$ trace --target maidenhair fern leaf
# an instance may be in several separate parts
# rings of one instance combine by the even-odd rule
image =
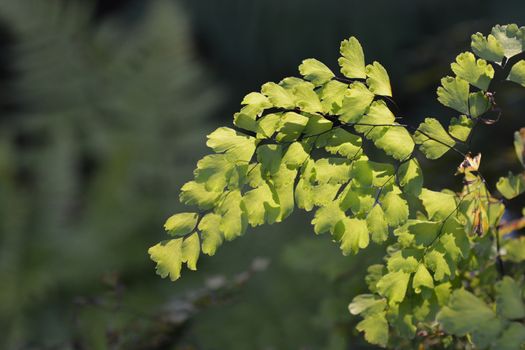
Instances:
[[[419,147],[428,159],[438,159],[453,147],[454,147],[456,143],[445,130],[439,121],[434,118],[426,118],[424,122],[418,128],[414,135],[415,142],[420,145]]]
[[[340,48],[340,52],[342,57],[339,58],[339,64],[341,67],[341,71],[346,77],[351,78],[363,79],[366,78],[365,64],[363,50],[358,40],[354,37],[350,37],[348,40],[344,40],[341,44]]]
[[[392,93],[389,76],[385,68],[378,62],[372,62],[374,63],[366,66],[367,83],[369,87],[370,91],[376,95],[385,96],[392,96]]]
[[[510,172],[507,177],[501,177],[497,183],[496,186],[498,190],[505,198],[510,199],[514,198],[521,194],[525,191],[525,179],[523,174],[516,175]]]
[[[468,102],[469,94],[469,86],[468,82],[461,78],[446,77],[441,80],[441,86],[437,88],[438,101],[444,105],[464,114],[469,114],[469,106]]]
[[[464,52],[456,57],[456,62],[452,63],[451,67],[453,72],[460,78],[477,87],[482,90],[487,90],[488,87],[494,75],[494,70],[492,66],[482,59],[477,60],[471,52]]]
[[[492,34],[502,47],[505,58],[510,58],[524,51],[525,45],[525,27],[519,27],[515,24],[510,24],[508,25],[496,25],[492,30]]]
[[[332,72],[326,65],[319,61],[315,59],[305,59],[299,67],[300,74],[307,80],[313,83],[314,85],[319,86],[324,84],[331,80],[335,76]]]
[[[371,294],[357,296],[349,306],[350,312],[364,317],[357,327],[370,343],[383,346],[402,338],[402,345],[445,345],[454,340],[458,348],[468,346],[484,349],[518,349],[524,341],[522,320],[525,315],[522,280],[506,277],[497,280],[498,271],[503,276],[506,265],[523,262],[523,238],[509,240],[505,234],[524,226],[521,218],[509,223],[502,220],[505,205],[490,194],[489,187],[481,174],[480,155],[472,156],[467,150],[475,124],[495,122],[482,115],[498,111],[491,83],[507,59],[524,51],[525,30],[514,25],[495,27],[490,35],[475,34],[472,39],[473,52],[459,54],[451,67],[456,76],[443,78],[437,92],[439,102],[457,112],[448,123],[427,117],[414,132],[389,107],[392,93],[388,73],[378,62],[366,65],[361,44],[353,37],[341,43],[339,63],[344,77],[338,77],[323,63],[314,59],[304,60],[298,69],[304,78],[288,77],[277,83],[265,83],[260,91],[246,94],[240,111],[234,115],[234,128],[220,127],[209,135],[207,144],[214,152],[198,161],[193,180],[181,187],[180,201],[196,208],[173,215],[165,223],[166,232],[176,238],[156,244],[148,250],[159,275],[175,280],[179,278],[183,264],[194,271],[201,252],[212,256],[223,242],[243,235],[248,227],[282,222],[296,207],[313,212],[312,227],[316,234],[329,233],[345,255],[366,249],[371,241],[379,244],[388,243],[384,265],[372,265],[366,278]],[[415,144],[427,159],[437,159],[452,149],[459,156],[457,174],[463,176],[463,188],[456,192],[423,188],[423,171],[416,157]],[[512,199],[525,191],[525,175],[512,173],[498,181],[496,187],[505,198]],[[525,63],[522,59],[511,68],[508,80],[525,86]],[[525,137],[519,131],[513,136],[516,154],[523,166]],[[487,280],[494,284],[494,288],[483,288]]]
[[[507,78],[507,80],[520,84],[520,85],[525,86],[525,60],[520,60],[515,64],[513,65],[509,74]]]
[[[475,54],[483,59],[500,64],[504,56],[504,51],[502,46],[495,36],[491,34],[485,36],[481,33],[477,33],[472,35],[471,40],[471,45],[472,49]]]
[[[165,230],[172,236],[183,236],[193,231],[197,223],[198,217],[198,213],[178,213],[168,218],[164,226]]]

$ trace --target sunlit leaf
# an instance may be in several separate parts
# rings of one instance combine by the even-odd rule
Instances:
[[[350,37],[349,39],[341,42],[340,51],[341,56],[338,61],[341,67],[341,71],[346,77],[351,78],[355,78],[362,79],[366,78],[365,64],[363,50],[358,40],[354,37]]]
[[[389,305],[393,305],[401,302],[404,300],[410,276],[410,273],[407,273],[400,271],[396,272],[390,272],[385,275],[378,281],[377,286],[377,290],[379,294],[387,298]]]
[[[468,103],[469,93],[469,86],[468,82],[464,80],[459,77],[454,78],[452,77],[446,77],[441,80],[441,86],[437,88],[438,101],[444,105],[448,107],[452,108],[464,114],[469,114],[469,107]]]
[[[475,54],[485,60],[494,62],[500,64],[504,56],[504,51],[502,46],[491,33],[486,37],[482,34],[478,32],[478,33],[472,35],[471,40],[471,47]]]
[[[198,228],[201,232],[202,242],[202,249],[203,253],[212,256],[215,254],[217,248],[222,244],[223,240],[223,235],[220,230],[221,216],[217,214],[213,213],[208,213],[203,217],[199,223]]]
[[[424,264],[419,264],[413,279],[412,286],[415,292],[419,294],[420,292],[421,294],[421,287],[425,287],[430,289],[434,289],[434,284],[433,279],[431,275],[427,269]]]
[[[178,279],[180,276],[182,261],[182,238],[161,242],[154,246],[149,248],[148,252],[152,260],[157,263],[156,268],[157,273],[163,278],[169,276],[170,280],[174,281]]]
[[[465,115],[461,115],[461,116],[452,118],[448,130],[450,135],[459,140],[465,142],[468,138],[472,130],[474,124],[472,120]]]
[[[182,244],[181,251],[182,256],[181,258],[182,262],[186,263],[188,268],[191,270],[195,270],[197,269],[196,265],[200,254],[200,241],[198,233],[196,232],[185,238]]]
[[[307,80],[312,82],[315,86],[323,85],[334,77],[334,75],[330,69],[323,63],[315,59],[305,59],[299,67],[300,74]]]
[[[501,177],[497,182],[496,186],[498,190],[504,197],[508,199],[512,199],[525,192],[525,179],[523,174],[516,175],[510,172],[507,177]]]
[[[369,87],[370,91],[376,95],[385,96],[392,96],[392,92],[390,84],[390,80],[387,72],[385,68],[378,62],[372,62],[374,63],[366,66],[367,84]]]
[[[525,86],[525,60],[520,60],[520,61],[513,65],[509,74],[507,78],[507,80],[517,83],[523,86]]]
[[[492,34],[501,46],[502,47],[504,56],[508,58],[512,57],[522,52],[524,48],[525,44],[524,40],[525,30],[523,27],[519,27],[515,24],[510,24],[508,25],[497,25],[492,28]]]
[[[172,216],[168,218],[164,225],[165,230],[172,236],[183,236],[193,231],[197,223],[198,214],[194,213],[189,213],[179,213]]]
[[[368,89],[364,84],[359,82],[354,82],[356,83],[351,84],[349,89],[346,92],[342,102],[342,106],[338,113],[340,116],[340,120],[345,123],[353,123],[358,122],[361,117],[365,114],[368,108],[372,102],[374,98],[374,94],[368,90]]]
[[[456,57],[456,62],[452,63],[451,67],[453,72],[459,77],[482,90],[487,90],[488,87],[494,75],[494,70],[492,66],[482,59],[477,60],[471,52],[464,52]]]
[[[436,159],[441,157],[449,150],[454,147],[456,143],[445,130],[439,121],[433,118],[426,118],[424,122],[418,128],[414,135],[415,142],[420,145],[420,149],[428,159]]]

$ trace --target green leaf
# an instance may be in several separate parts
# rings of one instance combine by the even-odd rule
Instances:
[[[523,324],[516,322],[512,322],[504,329],[500,338],[492,345],[491,349],[498,350],[522,350],[525,343],[525,327]]]
[[[438,303],[439,306],[444,306],[448,304],[451,293],[451,284],[450,282],[446,282],[440,284],[435,287],[434,292],[436,296]]]
[[[471,40],[471,45],[472,49],[476,55],[488,61],[491,61],[500,64],[504,56],[503,46],[500,44],[492,34],[490,34],[486,37],[482,34],[478,32],[478,33],[472,35]]]
[[[256,117],[260,115],[265,109],[273,107],[272,105],[266,96],[260,93],[252,92],[245,96],[241,104],[244,105],[240,112],[234,115],[234,125],[247,130],[254,131],[256,130]]]
[[[465,52],[458,55],[455,62],[451,64],[452,71],[459,77],[482,90],[487,90],[491,80],[494,76],[494,68],[483,59],[476,60],[475,56],[470,52]]]
[[[443,155],[451,148],[455,146],[456,142],[451,138],[437,119],[433,118],[426,118],[424,122],[419,126],[414,135],[415,142],[420,145],[420,149],[428,159],[438,159]]]
[[[278,113],[272,113],[264,116],[257,120],[257,126],[256,130],[257,134],[257,138],[271,138],[275,132],[279,129],[282,116],[282,114]]]
[[[341,208],[345,210],[350,209],[354,215],[367,214],[373,207],[375,203],[376,189],[369,187],[360,187],[355,184],[355,181],[353,181],[344,190],[341,196]]]
[[[501,46],[505,57],[510,58],[522,52],[524,48],[525,44],[524,39],[525,31],[524,27],[519,28],[516,24],[511,24],[507,25],[497,25],[492,28],[492,35],[494,36]]]
[[[482,115],[490,109],[491,104],[487,96],[481,91],[469,94],[469,110],[471,118],[476,118]]]
[[[207,190],[204,183],[198,183],[194,181],[190,181],[183,185],[181,189],[180,197],[180,201],[184,204],[189,205],[197,205],[201,209],[206,210],[211,208],[215,205],[219,198],[222,192],[211,191]]]
[[[418,267],[418,260],[414,257],[405,252],[401,251],[397,251],[390,256],[387,261],[387,267],[390,272],[394,272],[401,271],[409,273],[415,273]]]
[[[292,109],[295,107],[295,98],[292,92],[277,84],[272,82],[268,82],[262,86],[261,91],[264,95],[268,97],[269,101],[277,108]]]
[[[434,283],[431,275],[427,269],[424,264],[419,264],[417,268],[417,270],[414,276],[412,286],[414,290],[417,294],[421,293],[421,287],[425,287],[431,289],[435,288],[434,287]]]
[[[402,338],[407,339],[413,339],[415,336],[417,328],[414,324],[414,315],[417,311],[415,309],[411,299],[408,299],[400,304],[389,308],[387,312],[387,319],[393,329],[393,333]]]
[[[523,86],[525,86],[525,60],[521,60],[514,64],[507,78],[507,80],[517,83]]]
[[[241,194],[239,190],[235,190],[229,192],[224,199],[219,208],[219,212],[222,216],[220,225],[220,229],[226,240],[231,240],[241,235],[246,231],[247,221],[246,209],[242,200]]]
[[[314,225],[314,232],[317,234],[328,232],[328,231],[333,232],[334,229],[337,223],[346,217],[343,211],[339,207],[338,203],[334,202],[326,206],[319,208],[316,212],[314,217],[311,223]]]
[[[182,262],[185,262],[190,270],[197,270],[196,266],[200,253],[200,242],[198,233],[196,232],[185,238],[182,244],[181,252],[182,256],[181,258]]]
[[[407,273],[400,271],[396,272],[390,272],[385,275],[378,281],[377,286],[377,290],[379,294],[387,298],[390,306],[400,303],[404,300],[410,276],[410,273]]]
[[[311,113],[315,113],[322,112],[323,108],[318,96],[314,90],[315,87],[312,83],[304,82],[293,87],[293,91],[296,98],[296,106],[303,112]]]
[[[385,312],[381,312],[365,317],[363,320],[357,324],[356,329],[361,332],[364,332],[364,336],[366,341],[372,344],[378,345],[384,347],[387,345],[389,336],[388,327],[388,323],[385,316]]]
[[[458,336],[463,336],[470,334],[475,344],[478,348],[484,348],[497,338],[503,327],[502,323],[496,316],[493,310],[480,299],[467,291],[461,289],[456,291],[451,295],[448,306],[441,309],[437,316],[437,320],[442,326],[446,332]]]
[[[355,297],[349,305],[348,308],[351,314],[356,315],[360,314],[364,316],[371,315],[384,311],[386,307],[386,303],[384,299],[381,299],[376,296],[372,294],[363,294]]]
[[[498,191],[507,199],[512,199],[525,192],[525,179],[523,174],[515,175],[512,173],[510,171],[507,177],[501,177],[498,181],[496,185]]]
[[[346,77],[351,78],[363,79],[366,78],[366,75],[363,50],[358,40],[354,37],[351,37],[347,40],[342,41],[340,48],[340,54],[343,56],[338,59],[338,62],[341,67],[341,71]]]
[[[278,173],[272,175],[271,180],[270,180],[273,185],[273,191],[276,193],[279,205],[281,210],[276,222],[280,222],[292,213],[295,206],[294,199],[294,188],[295,180],[297,176],[297,171],[294,169],[290,169],[283,163]]]
[[[433,250],[426,254],[424,259],[425,261],[425,265],[434,272],[434,278],[437,282],[443,280],[446,276],[450,276],[451,272],[449,267],[444,257],[444,254],[439,252],[435,250]]]
[[[374,101],[370,107],[366,115],[361,118],[355,126],[356,131],[364,134],[366,138],[374,141],[375,146],[383,150],[394,158],[400,160],[404,160],[411,155],[414,147],[414,142],[411,136],[405,128],[405,127],[395,122],[395,117],[386,105],[385,101]]]
[[[401,196],[401,192],[398,187],[394,187],[393,190],[389,191],[380,201],[385,214],[385,218],[389,226],[394,227],[398,226],[405,222],[408,218],[409,211],[407,202]]]
[[[164,229],[172,236],[183,236],[193,231],[196,225],[198,218],[198,213],[192,213],[186,212],[184,213],[179,213],[172,216],[168,218],[164,225]]]
[[[375,61],[371,64],[366,66],[367,84],[369,87],[370,91],[376,95],[385,96],[392,96],[392,92],[390,84],[390,80],[387,72],[383,66],[378,62]]]
[[[456,209],[455,195],[449,193],[432,191],[427,189],[423,189],[419,197],[422,201],[429,218],[429,219],[437,221],[445,219],[449,217]]]
[[[386,272],[384,265],[380,264],[376,264],[369,266],[367,269],[367,274],[365,278],[365,281],[368,287],[371,292],[376,293],[377,291],[377,284],[378,282]]]
[[[522,288],[517,282],[508,276],[504,276],[502,280],[496,283],[495,289],[496,291],[496,295],[497,313],[507,319],[514,320],[525,318],[525,306],[522,297]]]
[[[320,183],[343,183],[348,182],[350,178],[351,164],[349,160],[341,158],[323,158],[315,161],[316,176],[316,180]]]
[[[309,116],[308,122],[303,132],[305,136],[323,135],[332,129],[333,123],[324,117],[319,115],[314,114]]]
[[[449,76],[441,79],[441,86],[437,88],[438,101],[444,105],[448,107],[452,108],[464,114],[469,114],[469,107],[468,103],[469,93],[469,86],[468,82],[458,77],[454,78]]]
[[[230,160],[235,161],[244,161],[248,162],[252,157],[255,151],[256,143],[256,139],[252,137],[242,134],[230,128],[222,127],[217,129],[208,136],[207,146],[213,149],[217,153],[225,153]]]
[[[272,105],[267,97],[260,93],[256,92],[252,92],[245,96],[240,104],[245,106],[241,111],[242,114],[246,114],[252,117],[259,116],[265,109],[273,107]]]
[[[342,251],[343,255],[347,255],[351,252],[357,254],[359,250],[367,247],[369,243],[369,235],[366,220],[344,217],[336,224],[333,236],[336,241],[340,242],[340,247]]]
[[[368,90],[368,89],[363,83],[359,82],[354,82],[346,92],[342,102],[342,106],[338,113],[340,116],[340,120],[344,123],[354,123],[358,121],[365,113],[372,102],[374,98],[374,94]]]
[[[385,187],[394,182],[395,169],[391,164],[374,162],[369,160],[367,156],[362,156],[353,163],[352,173],[352,177],[359,185],[364,187],[366,186]]]
[[[524,261],[525,261],[525,236],[521,236],[521,237],[513,239],[507,240],[505,242],[505,246],[506,254],[504,257],[506,260],[518,263]]]
[[[340,128],[336,128],[318,138],[317,143],[318,146],[325,147],[326,151],[332,154],[338,154],[349,159],[353,159],[359,156],[362,152],[362,139],[358,136],[350,133]]]
[[[525,167],[525,128],[521,128],[520,131],[516,131],[514,134],[514,149],[516,152],[516,156],[520,162],[523,167]]]
[[[303,115],[293,112],[288,112],[283,115],[281,120],[282,126],[276,136],[276,140],[279,142],[291,142],[296,140],[300,136],[307,124],[309,119]]]
[[[303,165],[305,161],[309,158],[309,155],[305,149],[303,143],[298,142],[291,143],[282,159],[283,163],[287,165],[290,168],[295,169]]]
[[[388,225],[385,219],[385,215],[383,210],[380,205],[375,205],[369,213],[366,219],[368,229],[371,234],[372,240],[377,243],[381,243],[387,240],[388,236]]]
[[[387,106],[385,102],[380,100],[381,101],[374,101],[371,105],[368,111],[358,122],[355,127],[356,131],[367,135],[367,138],[374,140],[380,137],[388,130],[388,126],[380,126],[383,125],[389,125],[395,123],[395,117],[394,115]]]
[[[321,206],[326,206],[330,204],[334,199],[341,185],[337,184],[327,184],[313,185],[308,181],[301,178],[298,183],[296,187],[295,194],[295,198],[298,207],[304,209],[308,211],[312,210],[314,205]]]
[[[459,140],[463,142],[467,140],[472,130],[474,124],[472,120],[465,115],[461,115],[461,116],[452,118],[448,129],[450,135]]]
[[[335,80],[332,80],[327,83],[320,89],[320,93],[321,103],[323,107],[323,112],[333,114],[338,114],[340,109],[342,106],[343,100],[348,89],[348,84],[343,83]]]
[[[282,146],[274,144],[266,144],[258,147],[256,152],[257,154],[257,160],[261,165],[261,170],[263,174],[270,173],[276,173],[279,169],[281,164],[282,156]]]
[[[521,164],[525,167],[525,127],[514,133],[514,146],[517,157]]]
[[[265,222],[271,224],[277,221],[280,213],[280,207],[274,198],[274,194],[269,186],[265,182],[257,188],[247,192],[243,197],[243,202],[245,206],[249,224],[253,226],[263,225]]]
[[[154,246],[149,248],[148,252],[152,260],[157,263],[156,268],[157,274],[164,278],[168,276],[172,282],[173,281],[177,280],[180,276],[182,261],[182,239],[180,238],[161,242]]]
[[[398,172],[398,177],[399,185],[403,188],[403,192],[416,196],[420,195],[423,184],[423,175],[422,170],[416,158],[411,158],[410,160],[405,162],[400,165]]]
[[[374,143],[376,147],[385,151],[385,153],[398,160],[406,160],[413,152],[415,145],[412,137],[404,126],[392,126],[388,127],[380,127],[385,129],[384,134],[373,134],[374,138]]]
[[[217,214],[213,213],[208,213],[203,217],[199,223],[198,228],[201,232],[202,242],[202,252],[212,257],[215,253],[217,248],[222,244],[223,240],[223,236],[220,229],[221,216]]]
[[[302,76],[307,80],[312,82],[316,86],[322,85],[331,80],[335,76],[333,73],[326,65],[319,61],[311,58],[303,60],[301,65],[299,67],[299,71]]]
[[[438,235],[442,226],[441,222],[426,221],[418,220],[408,220],[407,223],[408,232],[414,237],[414,243],[419,247],[426,247],[430,245],[434,241]]]
[[[233,170],[236,164],[231,161],[223,154],[211,154],[213,155],[208,155],[198,161],[197,166],[194,172],[195,180],[200,183],[204,183],[207,190],[214,191],[222,191],[227,184]]]

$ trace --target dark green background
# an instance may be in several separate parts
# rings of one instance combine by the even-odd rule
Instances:
[[[224,245],[214,258],[201,257],[198,272],[183,271],[183,278],[175,283],[159,279],[146,252],[148,247],[166,237],[161,228],[165,218],[181,208],[177,200],[179,186],[191,178],[194,163],[206,153],[205,135],[220,125],[229,124],[243,96],[266,82],[297,74],[297,67],[303,58],[316,57],[336,71],[339,42],[353,34],[361,41],[368,61],[379,60],[389,72],[400,114],[413,126],[429,115],[446,120],[454,114],[437,103],[434,91],[457,54],[468,49],[471,32],[488,32],[494,23],[525,23],[524,1],[453,1],[219,0],[82,1],[0,0],[0,287],[0,349],[351,349],[367,347],[353,327],[358,320],[347,313],[347,303],[365,288],[363,281],[366,266],[380,261],[381,246],[355,256],[343,257],[328,237],[314,237],[309,215],[298,211],[284,224],[250,230],[245,237]],[[523,92],[511,86],[499,90],[496,99],[504,109],[503,122],[492,128],[483,127],[475,133],[474,150],[483,152],[482,166],[492,182],[504,169],[515,166],[511,145],[512,132],[523,125]],[[461,160],[451,153],[438,162],[424,162],[427,186],[459,188],[461,182],[452,175]],[[255,257],[264,257],[271,262],[266,270],[253,272],[250,267]],[[218,291],[209,286],[224,280]]]

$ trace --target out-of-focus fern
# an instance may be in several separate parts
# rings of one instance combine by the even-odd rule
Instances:
[[[52,1],[18,1],[2,0],[0,4],[0,18],[12,31],[11,61],[14,78],[10,83],[18,107],[16,112],[2,117],[0,152],[0,280],[0,324],[3,348],[13,346],[26,336],[27,324],[36,321],[30,310],[44,298],[51,300],[76,287],[88,284],[106,271],[117,270],[130,274],[144,266],[145,257],[140,247],[151,240],[143,233],[163,216],[157,209],[166,208],[176,194],[176,185],[171,180],[185,170],[186,156],[200,152],[192,143],[197,138],[181,129],[208,114],[218,100],[217,90],[211,87],[205,74],[193,56],[186,22],[179,9],[168,1],[152,1],[133,26],[124,25],[116,20],[106,21],[96,26],[92,23],[90,7],[76,2]]]

